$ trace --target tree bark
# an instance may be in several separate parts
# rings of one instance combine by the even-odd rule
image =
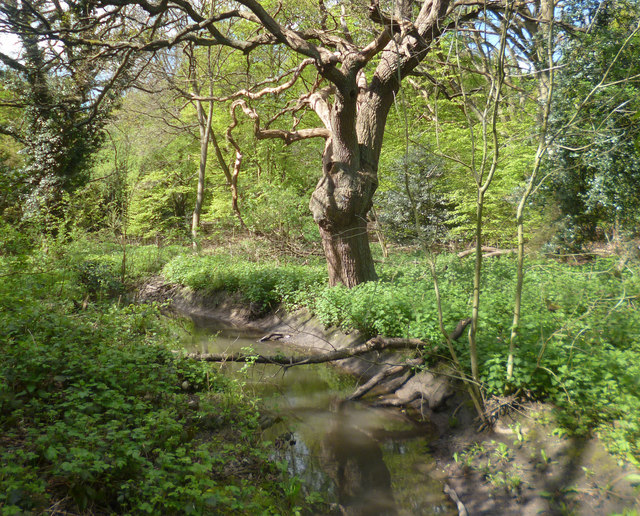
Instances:
[[[367,228],[367,215],[372,206],[372,198],[377,186],[376,173],[372,170],[364,170],[360,165],[362,160],[358,143],[352,143],[342,134],[338,134],[329,140],[323,160],[323,174],[311,198],[310,207],[315,221],[318,225],[328,266],[330,286],[343,284],[350,288],[360,283],[377,279],[369,242]]]
[[[360,283],[377,279],[373,260],[370,249],[366,224],[366,220],[355,220],[353,225],[346,227],[332,225],[328,223],[320,224],[319,228],[328,268],[330,287],[341,283],[350,288]]]
[[[364,143],[373,139],[367,131],[356,130],[356,120],[362,113],[356,114],[356,101],[355,97],[344,104],[335,102],[331,125],[332,136],[328,139],[323,158],[323,175],[316,187],[309,205],[315,221],[318,225],[328,266],[330,286],[343,284],[350,288],[360,283],[377,279],[369,242],[367,228],[367,215],[372,206],[372,199],[377,186],[377,158],[381,144],[380,139],[374,160],[364,158],[370,152]],[[385,112],[381,118],[387,118]]]
[[[356,74],[352,74],[348,82],[336,96],[327,125],[332,134],[326,143],[323,158],[323,175],[316,187],[309,205],[315,221],[318,225],[328,266],[330,286],[343,284],[350,288],[360,283],[377,279],[367,231],[367,216],[373,205],[372,199],[378,185],[377,170],[385,123],[391,102],[370,89],[359,92]],[[386,95],[392,99],[393,91]]]

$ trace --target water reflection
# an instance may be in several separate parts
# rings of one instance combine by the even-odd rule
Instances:
[[[370,407],[363,403],[342,401],[355,387],[353,378],[338,373],[335,368],[324,365],[294,367],[285,372],[278,366],[258,365],[240,372],[242,364],[225,364],[225,368],[231,374],[237,375],[250,394],[260,397],[264,405],[272,414],[272,421],[280,421],[264,430],[264,438],[272,442],[274,458],[286,462],[289,473],[300,478],[304,486],[321,493],[331,502],[341,505],[338,513],[353,516],[368,516],[458,514],[442,491],[442,482],[433,475],[433,462],[428,453],[428,444],[431,433],[429,426],[413,423],[396,410]],[[210,321],[200,320],[197,325],[202,327],[204,321],[208,327],[205,331],[196,331],[192,342],[187,345],[191,350],[203,352],[237,352],[249,348],[258,353],[291,353],[284,343],[256,343],[260,335],[242,333],[237,329],[217,330]],[[212,331],[217,333],[216,339],[211,338]]]
[[[391,475],[383,459],[383,455],[380,445],[372,436],[355,425],[346,407],[346,403],[340,403],[337,411],[334,415],[330,430],[326,434],[322,442],[326,459],[325,468],[337,487],[338,501],[348,515],[359,516],[379,515],[384,516],[396,515],[397,512],[391,485]]]

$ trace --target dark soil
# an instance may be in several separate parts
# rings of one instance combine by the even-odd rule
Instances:
[[[630,476],[638,473],[631,465],[620,463],[608,453],[597,437],[585,438],[567,436],[554,422],[554,408],[548,405],[531,403],[511,410],[509,414],[500,418],[491,430],[478,431],[478,423],[469,406],[464,406],[454,417],[451,408],[435,415],[440,431],[440,437],[432,443],[433,455],[448,484],[460,500],[469,515],[531,516],[536,515],[592,515],[637,514],[640,509],[640,492],[632,484]]]

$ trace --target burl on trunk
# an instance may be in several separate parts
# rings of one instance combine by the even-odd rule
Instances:
[[[310,207],[319,229],[328,266],[329,280],[331,286],[341,284],[352,287],[360,283],[377,279],[367,232],[367,215],[372,205],[372,198],[377,186],[377,179],[375,171],[363,170],[360,157],[355,155],[358,151],[350,153],[351,163],[333,161],[332,145],[327,145],[323,167],[323,174],[311,198]]]

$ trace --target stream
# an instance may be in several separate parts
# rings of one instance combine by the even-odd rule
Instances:
[[[330,503],[340,503],[348,515],[458,515],[456,508],[443,492],[443,480],[428,450],[434,431],[427,425],[413,422],[398,409],[370,407],[366,402],[345,402],[345,398],[356,387],[356,379],[327,364],[292,367],[285,373],[281,367],[261,364],[249,366],[237,363],[228,363],[220,366],[226,373],[238,379],[248,395],[261,399],[268,415],[276,422],[264,431],[263,438],[273,443],[274,459],[286,462],[290,474],[298,477],[305,489],[321,492]],[[263,335],[240,328],[226,327],[217,320],[205,317],[191,316],[194,325],[191,337],[184,345],[192,352],[245,352],[290,354],[295,351],[284,342],[256,342]]]

